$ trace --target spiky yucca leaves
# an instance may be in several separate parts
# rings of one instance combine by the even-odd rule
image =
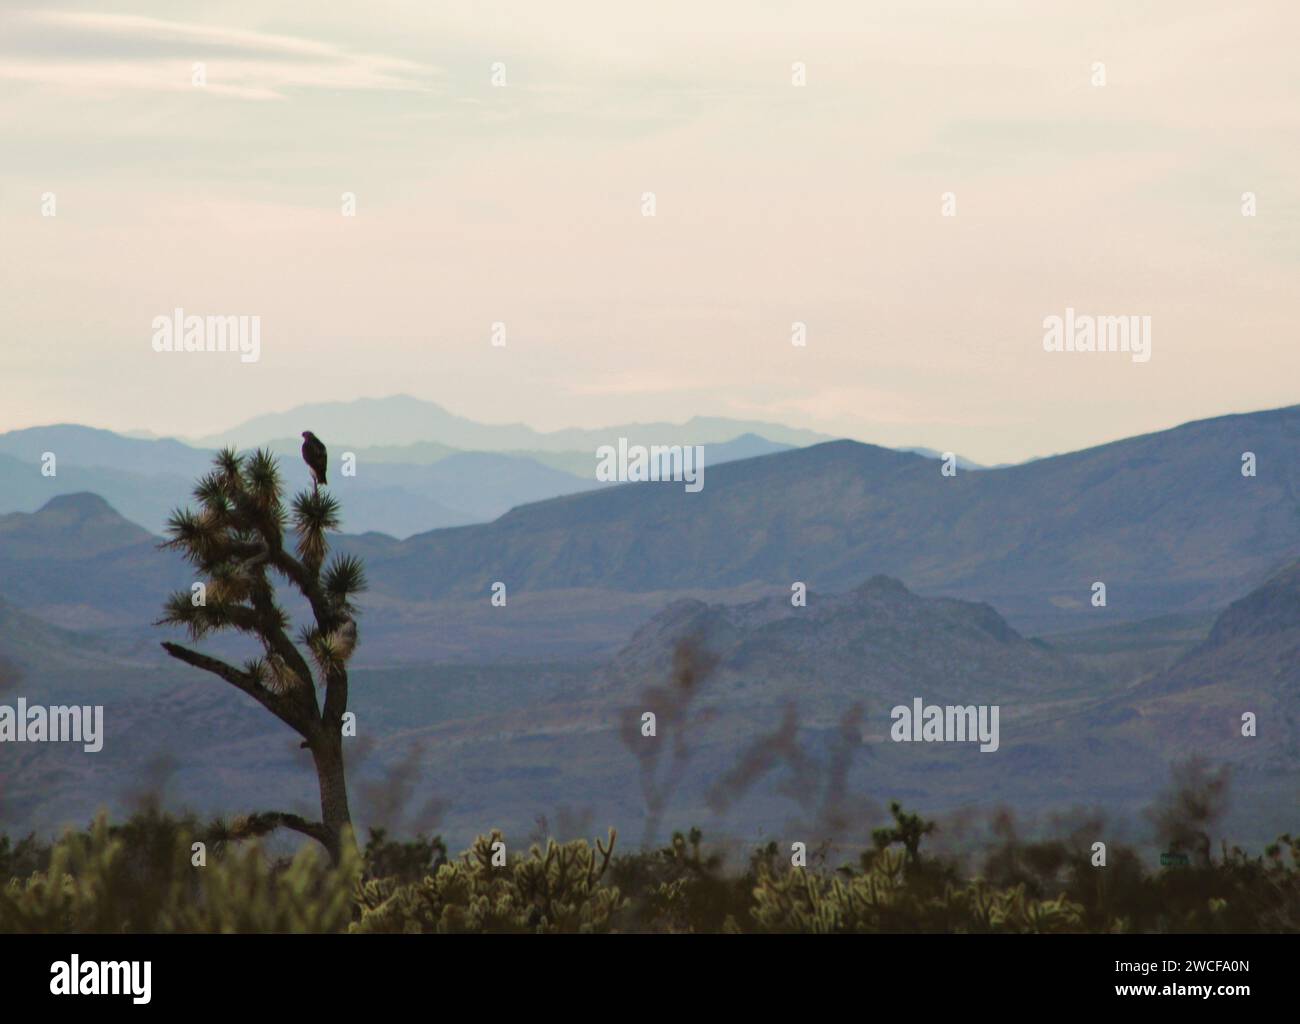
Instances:
[[[328,677],[330,673],[343,670],[357,643],[355,625],[350,620],[338,629],[330,633],[323,633],[316,629],[309,629],[300,634],[300,642],[308,648],[322,676]]]
[[[298,536],[297,549],[305,564],[317,570],[323,561],[328,546],[325,537],[326,531],[338,529],[340,504],[328,493],[317,491],[302,491],[295,497],[293,505],[293,519]]]
[[[329,637],[357,614],[352,599],[367,586],[362,563],[352,555],[335,559],[322,579],[320,567],[328,550],[326,532],[339,528],[340,504],[326,493],[302,490],[293,501],[293,519],[299,563],[283,550],[285,518],[279,472],[274,457],[264,449],[244,457],[227,448],[216,456],[214,470],[200,478],[193,491],[199,509],[177,509],[169,519],[167,547],[180,551],[206,578],[203,600],[183,590],[168,597],[161,622],[184,625],[195,639],[215,630],[232,628],[263,637],[267,630],[284,632],[289,618],[275,602],[267,568],[276,569],[312,603],[320,635]],[[277,652],[268,643],[268,656]]]
[[[216,456],[214,470],[201,477],[192,492],[198,504],[198,510],[176,509],[169,518],[167,547],[178,550],[197,568],[210,575],[224,572],[228,575],[249,563],[259,564],[260,540],[265,539],[268,545],[278,544],[283,532],[284,514],[280,499],[280,482],[274,456],[263,450],[245,458],[227,448]]]
[[[360,559],[352,555],[342,555],[335,558],[325,572],[322,581],[324,588],[338,607],[350,617],[355,617],[355,610],[350,599],[368,588],[363,564]]]
[[[292,815],[270,814],[266,817],[322,840],[338,860],[337,844],[348,821],[340,731],[348,694],[347,664],[357,644],[355,597],[367,586],[362,564],[353,556],[338,557],[321,576],[328,549],[327,532],[340,526],[340,506],[336,499],[317,489],[300,491],[291,502],[296,556],[285,547],[286,512],[277,460],[265,449],[245,456],[226,448],[215,457],[213,469],[198,480],[193,492],[197,507],[175,510],[169,521],[165,546],[181,552],[201,575],[202,590],[175,592],[166,599],[160,624],[184,625],[193,641],[220,630],[234,630],[253,637],[263,647],[263,656],[239,668],[174,643],[162,644],[172,657],[219,676],[258,701],[303,737],[305,746],[312,750],[321,784],[323,823],[304,822]],[[312,622],[300,631],[297,644],[290,637],[291,619],[276,600],[275,576],[300,592],[310,606]],[[323,705],[317,700],[317,686],[325,692]]]

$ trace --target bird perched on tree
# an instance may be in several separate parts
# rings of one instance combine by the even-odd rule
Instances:
[[[314,489],[327,483],[327,466],[328,462],[326,446],[310,431],[303,431],[301,436],[305,439],[301,450],[303,459],[310,469],[313,479]]]

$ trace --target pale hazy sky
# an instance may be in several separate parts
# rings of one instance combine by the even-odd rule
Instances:
[[[194,436],[303,402],[408,392],[482,421],[523,421],[541,429],[708,415],[770,419],[890,445],[927,445],[991,463],[1074,448],[1211,415],[1300,402],[1300,356],[1295,315],[1300,273],[1300,3],[924,1],[698,0],[635,5],[604,0],[325,3],[156,2],[0,5],[0,430],[59,420]],[[260,315],[263,358],[153,352],[151,319],[178,306],[192,313]],[[1043,319],[1070,307],[1091,314],[1152,316],[1152,358],[1043,351]],[[790,345],[791,322],[808,323],[807,348]],[[492,322],[506,322],[507,346],[489,345]],[[1258,216],[1242,217],[1242,192],[1257,194]],[[357,216],[341,216],[341,193],[357,194]],[[956,193],[956,217],[941,217],[942,193]],[[791,86],[793,62],[806,64],[807,86]],[[656,193],[657,216],[641,216],[645,191]],[[41,216],[45,192],[56,194],[57,216]],[[194,62],[205,63],[207,86],[192,85]],[[504,62],[506,86],[491,85],[494,62]],[[1094,62],[1104,62],[1106,85],[1092,85]]]

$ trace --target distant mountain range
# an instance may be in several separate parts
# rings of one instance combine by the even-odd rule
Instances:
[[[0,513],[34,511],[55,495],[87,492],[101,495],[123,516],[157,534],[162,531],[171,509],[188,501],[195,479],[207,470],[216,449],[266,447],[281,455],[286,479],[295,490],[309,481],[299,455],[302,429],[310,429],[326,440],[331,456],[331,484],[344,502],[344,528],[353,533],[384,533],[399,539],[434,529],[492,521],[517,506],[607,486],[597,479],[597,447],[626,438],[633,445],[704,445],[707,468],[828,440],[828,436],[775,424],[698,416],[684,423],[620,424],[597,430],[570,429],[543,433],[523,425],[485,425],[450,413],[436,404],[401,395],[387,398],[315,404],[253,419],[221,433],[187,441],[136,431],[121,434],[73,424],[34,427],[0,434]],[[54,476],[40,472],[46,452],[56,456]],[[356,475],[341,474],[344,452],[352,456]],[[927,449],[911,449],[933,458],[940,455]],[[962,468],[979,468],[960,458]]]
[[[873,574],[892,574],[921,592],[988,601],[1021,629],[1040,632],[1221,607],[1300,553],[1300,407],[1213,419],[1018,466],[943,476],[934,460],[844,440],[725,464],[709,470],[703,492],[687,493],[679,483],[631,484],[520,507],[492,523],[421,534],[395,545],[354,548],[368,555],[378,591],[401,600],[473,600],[502,580],[516,593],[577,590],[629,593],[765,587],[787,592],[795,580],[822,591],[842,590]],[[1255,453],[1258,476],[1242,476],[1242,453]],[[1107,585],[1105,608],[1091,605],[1096,581]]]
[[[404,395],[383,398],[302,405],[286,412],[259,416],[226,430],[191,442],[199,447],[254,446],[273,438],[297,437],[303,429],[310,429],[323,438],[347,439],[350,444],[365,446],[404,446],[434,441],[457,449],[483,451],[595,452],[596,447],[626,437],[636,444],[704,444],[725,442],[744,434],[755,434],[784,445],[801,446],[831,439],[826,435],[770,423],[697,416],[683,424],[657,423],[615,425],[597,430],[572,428],[542,433],[522,424],[482,424],[453,414],[436,404]]]
[[[345,435],[329,442],[333,465],[330,482],[344,504],[345,527],[355,533],[377,532],[402,537],[436,528],[491,521],[518,505],[604,486],[595,479],[595,447],[579,451],[463,451],[434,441],[370,448],[349,443]],[[209,468],[215,449],[195,448],[171,439],[143,439],[75,425],[52,425],[0,434],[0,513],[36,510],[53,495],[86,492],[100,494],[129,519],[158,534],[172,509],[188,502],[195,480]],[[705,458],[710,466],[791,447],[753,434],[738,433],[723,441],[708,441]],[[300,457],[301,438],[296,435],[289,438],[263,438],[254,443],[283,455],[282,470],[293,489],[306,485],[309,477]],[[41,460],[48,451],[56,456],[54,477],[41,474]],[[341,474],[342,453],[355,455],[355,476]],[[303,412],[297,422],[314,422]]]
[[[507,648],[512,656],[609,651],[654,611],[679,596],[733,602],[788,592],[796,580],[816,592],[843,591],[876,574],[892,575],[919,593],[988,602],[1020,632],[1040,633],[1221,608],[1300,555],[1300,407],[1209,420],[1025,465],[945,476],[932,459],[852,442],[832,442],[711,466],[700,494],[673,482],[617,485],[518,507],[491,523],[423,532],[401,541],[378,534],[339,536],[335,547],[364,556],[373,591],[364,599],[374,657],[391,660],[486,656]],[[186,570],[101,500],[85,494],[53,501],[36,514],[0,516],[0,574],[4,596],[61,624],[141,624],[152,620],[163,594]],[[443,459],[412,474],[430,494],[451,499],[453,485],[435,473]],[[498,580],[508,585],[509,610],[491,608],[488,589]],[[342,477],[333,492],[343,501],[345,524],[350,522],[350,481]],[[1241,476],[1241,454],[1255,452],[1259,475]],[[511,469],[483,456],[503,489]],[[1106,583],[1106,607],[1092,606],[1094,582]],[[285,471],[294,486],[306,483],[295,460]]]

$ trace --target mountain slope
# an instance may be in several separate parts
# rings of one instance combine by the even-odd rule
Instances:
[[[841,590],[874,573],[896,575],[917,590],[989,601],[1022,629],[1064,628],[1218,607],[1238,596],[1272,565],[1300,554],[1300,406],[1205,421],[1028,464],[943,477],[934,460],[853,442],[833,442],[708,468],[703,491],[693,494],[672,483],[629,484],[518,508],[494,523],[414,536],[374,567],[373,576],[391,595],[427,599],[483,593],[494,579],[526,592],[588,587],[633,592],[732,587],[754,582],[784,588],[799,580],[818,590]],[[1109,587],[1106,608],[1091,607],[1091,585],[1099,580]],[[1241,452],[1257,453],[1259,477],[1241,476]]]
[[[131,521],[153,531],[160,531],[170,510],[188,498],[194,478],[167,474],[147,475],[106,467],[89,466],[70,462],[65,455],[60,456],[55,477],[42,476],[40,462],[25,462],[7,455],[0,455],[0,515],[15,512],[34,512],[54,496],[87,493],[99,495]]]
[[[192,447],[172,439],[142,439],[120,435],[110,431],[73,424],[56,424],[11,431],[0,435],[0,453],[27,463],[39,463],[44,452],[52,452],[57,456],[60,467],[68,465],[90,468],[109,468],[141,475],[168,475],[191,478],[207,469],[212,453],[203,449]]]
[[[479,522],[494,519],[519,505],[586,490],[595,486],[594,481],[549,467],[531,459],[488,452],[458,452],[427,466],[376,464],[367,467],[366,474],[370,480],[407,490],[461,512],[466,520]],[[340,499],[346,501],[345,485],[339,488]],[[405,536],[419,531],[405,530]]]
[[[1158,739],[1175,738],[1187,748],[1212,757],[1291,769],[1300,761],[1300,561],[1282,570],[1221,612],[1205,640],[1161,672],[1138,686],[1124,701],[1125,711],[1110,707],[1102,718],[1124,717],[1139,733]],[[1255,717],[1255,736],[1243,735],[1243,716],[1247,712]]]
[[[1244,696],[1261,696],[1276,688],[1295,700],[1300,699],[1300,561],[1275,574],[1244,597],[1232,603],[1217,618],[1206,639],[1140,689],[1141,694],[1163,694],[1192,691],[1202,687],[1223,686],[1236,689]]]
[[[0,516],[0,543],[9,559],[37,561],[45,559],[61,561],[88,560],[125,548],[152,543],[152,535],[146,530],[125,520],[101,497],[86,492],[52,497],[37,513],[13,513]]]
[[[898,580],[879,575],[844,594],[808,594],[807,607],[795,607],[786,595],[738,605],[712,605],[693,600],[676,601],[639,630],[614,662],[627,678],[667,679],[676,645],[687,640],[718,658],[718,673],[726,686],[743,686],[745,701],[795,699],[812,705],[841,706],[868,698],[887,708],[921,695],[929,702],[995,703],[1028,697],[1040,699],[1075,684],[1086,675],[1055,652],[1024,639],[987,605],[942,598],[923,598],[911,592]]]
[[[128,625],[144,626],[158,617],[162,600],[170,590],[188,586],[194,576],[178,554],[158,550],[156,537],[124,519],[97,495],[77,494],[55,497],[35,513],[12,513],[0,517],[0,582],[6,600],[59,626],[79,629]]]
[[[11,686],[33,672],[93,672],[118,659],[120,652],[97,638],[53,626],[20,610],[0,597],[0,663],[18,671],[9,682]],[[30,688],[24,688],[19,692],[30,696]],[[6,699],[0,685],[0,703]]]

